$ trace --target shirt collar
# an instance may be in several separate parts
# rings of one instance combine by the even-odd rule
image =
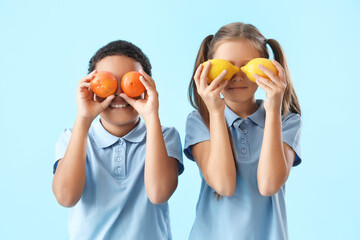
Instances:
[[[251,120],[256,124],[263,128],[264,128],[265,124],[265,116],[264,101],[262,100],[256,100],[256,103],[259,107],[255,113],[248,117]],[[234,123],[235,121],[239,119],[241,120],[242,118],[240,117],[235,113],[225,104],[225,118],[228,126],[231,127]]]
[[[110,146],[122,139],[127,141],[130,142],[140,142],[145,138],[146,132],[146,127],[143,121],[139,118],[138,124],[126,135],[122,137],[121,138],[113,135],[106,130],[101,123],[100,119],[96,121],[93,125],[91,133],[92,134],[97,145],[101,148],[105,148]]]

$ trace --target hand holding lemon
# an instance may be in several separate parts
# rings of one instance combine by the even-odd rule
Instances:
[[[273,72],[277,75],[278,75],[278,71],[274,64],[273,64],[271,60],[264,58],[255,58],[248,62],[245,66],[241,67],[241,71],[244,72],[251,82],[256,82],[256,80],[254,76],[254,74],[256,74],[262,77],[264,77],[270,80],[268,76],[259,69],[258,66],[260,64],[264,66]]]
[[[213,59],[203,63],[204,68],[206,64],[210,61],[211,65],[207,78],[208,83],[210,83],[221,73],[225,70],[228,71],[223,79],[223,80],[227,81],[231,79],[233,75],[240,71],[240,69],[228,61],[223,59]]]

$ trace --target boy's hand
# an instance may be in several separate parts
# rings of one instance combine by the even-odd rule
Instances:
[[[135,99],[128,96],[124,93],[121,93],[120,96],[128,103],[141,115],[146,123],[148,119],[152,117],[158,117],[158,110],[159,106],[158,97],[158,92],[156,91],[156,87],[155,82],[149,75],[142,70],[139,71],[144,77],[141,76],[140,79],[146,90],[144,94],[145,94],[144,99]]]
[[[113,95],[112,95],[108,97],[103,101],[102,102],[98,102],[94,101],[94,94],[91,90],[90,87],[90,83],[97,71],[95,70],[89,74],[85,77],[80,80],[78,85],[77,94],[77,114],[79,118],[89,119],[87,120],[92,121],[96,118],[97,114],[98,115],[105,109],[108,107],[115,96]]]

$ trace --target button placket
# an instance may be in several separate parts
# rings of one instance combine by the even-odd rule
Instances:
[[[125,152],[126,146],[125,142],[121,139],[119,139],[119,143],[117,147],[116,155],[115,170],[115,175],[120,178],[126,177],[125,158]]]
[[[249,131],[251,129],[251,125],[248,119],[244,120],[241,120],[239,126],[239,131],[241,135],[240,142],[240,148],[239,150],[240,158],[244,159],[248,159],[250,157],[249,154],[249,148],[247,140]]]

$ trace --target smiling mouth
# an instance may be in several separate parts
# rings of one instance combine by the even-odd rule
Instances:
[[[120,109],[125,108],[129,106],[129,104],[127,103],[117,104],[113,103],[109,106],[112,108],[116,109]]]

